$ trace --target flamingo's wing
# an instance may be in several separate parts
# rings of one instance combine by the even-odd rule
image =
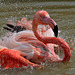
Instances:
[[[31,65],[32,67],[39,66],[37,65],[33,63],[32,63],[23,57],[22,56],[20,52],[21,51],[11,50],[4,48],[5,49],[0,49],[0,67],[3,68],[7,69],[10,68],[22,68],[24,66],[30,67]]]
[[[2,27],[5,29],[12,32],[17,32],[22,31],[27,29],[25,28],[20,26],[16,26],[9,24],[6,25],[9,27]]]

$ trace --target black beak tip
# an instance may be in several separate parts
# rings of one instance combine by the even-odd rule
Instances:
[[[54,27],[53,31],[56,38],[58,35],[58,26],[57,25],[55,26]]]

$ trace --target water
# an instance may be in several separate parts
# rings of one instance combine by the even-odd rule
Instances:
[[[73,50],[70,52],[72,52],[72,56],[70,61],[66,63],[55,63],[49,64],[45,66],[43,67],[45,68],[40,69],[36,69],[38,68],[31,70],[33,69],[10,69],[8,70],[0,69],[0,75],[36,75],[34,74],[39,75],[75,75],[75,24],[74,26],[75,22],[75,1],[54,1],[56,2],[50,1],[52,2],[48,1],[33,1],[29,0],[31,1],[17,0],[0,0],[0,37],[6,33],[8,32],[5,29],[4,31],[2,27],[5,26],[8,20],[14,20],[12,21],[16,22],[22,18],[22,17],[26,17],[29,19],[27,20],[33,19],[34,13],[39,10],[45,10],[50,14],[51,18],[53,18],[57,23],[60,31],[61,31],[59,35],[59,37],[63,38],[67,43],[68,41],[68,43]]]

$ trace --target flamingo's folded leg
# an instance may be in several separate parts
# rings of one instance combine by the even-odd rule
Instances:
[[[3,68],[7,69],[10,68],[21,68],[25,66],[28,67],[32,66],[33,67],[37,66],[40,67],[40,66],[33,63],[32,63],[23,57],[21,55],[20,51],[15,50],[11,50],[7,49],[3,48],[5,49],[0,49],[0,67]]]

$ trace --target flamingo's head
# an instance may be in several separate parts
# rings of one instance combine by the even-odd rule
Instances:
[[[42,10],[43,11],[39,11],[35,13],[35,19],[37,23],[45,25],[49,25],[52,29],[56,37],[58,36],[58,27],[56,23],[53,19],[51,19],[49,15],[46,11]]]

